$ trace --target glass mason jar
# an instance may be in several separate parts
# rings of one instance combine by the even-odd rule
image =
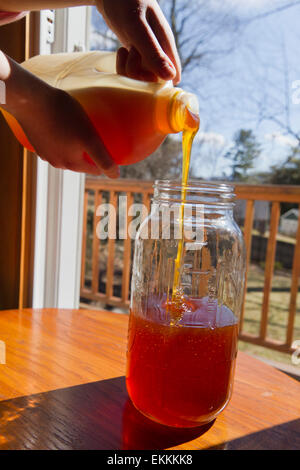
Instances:
[[[142,223],[136,238],[131,293],[131,302],[128,339],[126,384],[129,395],[136,408],[149,418],[166,425],[178,427],[194,427],[210,422],[223,410],[231,397],[238,338],[238,321],[243,298],[245,263],[245,251],[242,233],[233,219],[234,195],[232,185],[195,182],[190,182],[185,189],[185,198],[180,181],[155,181],[153,202],[150,215]]]

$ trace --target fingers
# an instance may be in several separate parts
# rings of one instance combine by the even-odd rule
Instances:
[[[77,135],[79,139],[78,143],[78,147],[83,149],[82,158],[83,168],[88,168],[88,171],[96,172],[98,169],[98,174],[103,172],[106,175],[111,178],[117,178],[119,175],[119,171],[118,167],[111,157],[89,118],[82,107],[77,101],[73,99],[74,112],[77,107],[78,119],[76,119],[77,127],[79,122],[81,123],[80,130],[78,129]],[[76,160],[76,165],[78,164],[78,160]],[[88,172],[86,169],[82,171]]]
[[[66,169],[77,172],[91,174],[99,176],[103,173],[95,164],[93,161],[92,164],[85,161],[84,162],[85,158],[82,159],[84,160],[73,162],[74,161],[65,162],[64,167],[64,169]]]
[[[126,62],[126,75],[131,78],[135,78],[140,79],[141,71],[141,57],[137,50],[133,47],[131,47],[128,54]]]
[[[125,47],[120,47],[117,52],[116,65],[117,74],[126,76],[126,65],[128,57],[129,52],[128,51]]]
[[[90,157],[101,171],[107,176],[111,178],[118,178],[120,175],[119,169],[115,162],[113,161],[104,145],[99,138],[97,134],[89,140],[89,144],[86,148],[86,156]]]
[[[146,18],[139,18],[139,21],[135,24],[134,46],[135,48],[143,58],[143,63],[148,70],[164,80],[172,80],[176,78],[177,72],[171,60],[164,51],[150,26],[147,22]]]
[[[44,155],[40,152],[39,157],[44,161],[46,161],[55,168],[96,175],[100,175],[104,173],[111,178],[117,178],[119,175],[119,170],[117,166],[110,157],[107,152],[101,141],[97,142],[98,137],[94,137],[96,141],[90,147],[93,156],[93,160],[86,151],[77,153],[79,149],[71,149],[70,154],[64,154],[63,158],[54,152],[50,155]]]
[[[38,155],[40,159],[44,161],[44,162],[48,162],[51,166],[57,169],[68,170],[84,173],[96,175],[101,175],[102,172],[91,159],[89,159],[92,163],[92,164],[87,161],[84,161],[85,159],[75,161],[71,160],[67,161],[56,159],[52,156],[52,157],[45,158],[44,156]]]
[[[180,60],[175,41],[174,36],[170,27],[164,16],[161,11],[157,4],[158,12],[151,9],[147,10],[147,20],[151,28],[159,42],[163,50],[171,60],[176,70],[176,75],[173,81],[175,85],[179,83],[181,78],[181,65]]]
[[[141,56],[135,47],[131,47],[129,51],[126,48],[122,47],[117,51],[117,61],[116,66],[118,74],[126,76],[130,78],[152,82],[157,82],[157,76],[153,73],[145,69],[142,65],[142,60]]]
[[[53,167],[57,169],[66,170],[83,173],[99,176],[104,172],[87,156],[89,155],[85,154],[82,160],[71,161],[58,161],[52,158],[46,158],[39,156],[42,160],[47,162]],[[89,159],[92,163],[92,164],[85,160],[85,158]]]
[[[149,81],[157,81],[157,77],[166,80],[174,80],[175,85],[180,81],[181,71],[180,61],[173,33],[161,9],[155,0],[96,0],[99,9],[108,25],[116,34],[124,47],[119,50],[117,57],[117,72],[122,75]],[[137,51],[141,57],[137,56]]]

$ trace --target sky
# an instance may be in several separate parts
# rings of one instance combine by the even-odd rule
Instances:
[[[207,65],[194,68],[184,83],[188,90],[197,94],[200,108],[201,127],[193,149],[192,162],[196,175],[209,178],[229,174],[229,161],[222,156],[232,143],[235,132],[242,128],[253,130],[262,148],[262,153],[255,165],[255,171],[268,171],[272,165],[283,163],[290,149],[296,142],[277,121],[288,122],[293,130],[300,131],[300,103],[296,104],[297,89],[293,89],[293,84],[300,87],[300,66],[299,55],[300,33],[299,23],[300,15],[300,5],[248,23],[249,18],[258,17],[265,12],[292,2],[279,0],[209,0],[209,7],[216,17],[223,11],[243,21],[243,26],[234,38],[234,46],[229,54],[221,56]],[[221,32],[214,40],[213,48],[222,48],[228,39],[228,31]],[[99,13],[94,13],[92,23],[99,24]],[[199,22],[201,19],[201,9],[199,9]]]
[[[230,146],[235,132],[239,129],[252,129],[262,147],[262,153],[255,165],[255,171],[268,171],[272,165],[284,162],[291,146],[296,143],[295,139],[273,120],[273,118],[285,122],[286,118],[285,111],[288,106],[291,126],[294,130],[300,131],[300,105],[292,103],[295,90],[291,87],[295,81],[300,79],[299,49],[300,39],[299,28],[300,6],[251,23],[240,32],[237,45],[233,51],[214,66],[212,71],[202,78],[205,83],[205,92],[211,96],[207,101],[199,99],[202,122],[202,131],[197,138],[203,141],[206,137],[206,147],[214,148],[219,146],[220,152]],[[199,163],[199,176],[204,175],[210,177],[228,174],[228,160],[219,157],[216,165],[203,169],[201,153],[207,154],[206,149],[202,146],[200,150],[194,149],[192,162]],[[281,2],[257,1],[238,2],[234,0],[224,0],[228,5],[238,3],[242,15],[254,15],[265,11],[269,3],[272,7]],[[261,119],[262,116],[268,117],[272,119]],[[288,68],[288,76],[283,72]],[[210,78],[215,74],[220,78]],[[244,2],[246,7],[241,6]]]

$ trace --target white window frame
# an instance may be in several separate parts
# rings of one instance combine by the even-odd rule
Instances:
[[[38,158],[37,173],[36,213],[34,264],[33,308],[78,308],[80,295],[81,253],[83,213],[83,202],[85,179],[83,174],[53,168],[47,163]],[[43,10],[40,14],[40,54],[46,54],[60,52],[70,52],[88,49],[88,43],[90,19],[90,7],[76,7],[55,11],[54,34],[54,41],[51,45],[47,41],[45,24],[48,12]]]

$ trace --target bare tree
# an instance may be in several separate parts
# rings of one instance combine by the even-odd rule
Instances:
[[[128,178],[149,180],[171,178],[177,178],[181,176],[181,167],[182,157],[181,142],[176,135],[169,135],[164,141],[158,149],[148,158],[134,165],[125,166],[121,167],[121,177]]]
[[[255,111],[258,125],[267,121],[274,124],[278,131],[273,133],[275,138],[277,134],[290,138],[294,146],[300,146],[300,129],[298,119],[293,119],[292,114],[292,98],[293,92],[291,78],[291,66],[287,52],[287,47],[284,38],[282,38],[281,47],[277,52],[277,61],[269,64],[265,68],[266,72],[265,77],[259,77],[257,83],[257,89],[260,89],[260,94],[252,100],[256,105]],[[270,76],[266,73],[271,71]],[[300,67],[298,74],[300,77]]]
[[[195,0],[192,2],[188,0],[159,0],[161,5],[171,26],[181,61],[184,81],[186,75],[197,67],[206,67],[212,61],[219,56],[223,56],[231,51],[234,46],[234,36],[239,31],[240,19],[231,12],[212,8],[210,4],[207,0]],[[222,46],[217,40],[222,37]]]
[[[280,1],[278,5],[273,8],[267,10],[257,15],[255,15],[248,20],[251,22],[267,18],[268,17],[281,12],[295,7],[299,5],[300,4],[300,0],[293,0],[295,1],[291,1],[283,2],[285,1]]]
[[[225,57],[231,54],[240,45],[242,36],[248,26],[263,19],[299,5],[300,1],[273,1],[262,13],[244,16],[239,14],[238,9],[228,7],[228,3],[221,0],[158,0],[172,28],[182,65],[182,82],[180,86],[196,94],[202,105],[206,102],[206,107],[210,113],[210,118],[215,115],[221,115],[225,106],[220,99],[215,98],[222,96],[222,87],[226,77],[230,78],[232,71],[229,66],[226,71],[222,65]],[[283,83],[284,92],[279,99],[263,98],[270,94],[271,87],[267,86],[267,81],[260,82],[261,96],[254,102],[257,97],[250,96],[252,118],[259,122],[270,118],[287,133],[299,137],[299,132],[292,127],[289,117],[288,63],[283,67],[287,74]],[[136,165],[122,168],[122,176],[127,177],[141,177],[151,179],[161,175],[165,177],[174,176],[174,170],[181,172],[181,154],[180,145],[174,152],[174,141],[168,137],[160,148],[148,159]],[[119,42],[115,35],[110,31],[100,16],[94,22],[93,43],[94,48],[116,50],[119,46]],[[239,97],[237,89],[231,96],[226,96],[228,110],[232,99],[232,107],[238,111],[239,107],[244,111],[248,107],[245,101],[247,97]],[[222,153],[220,149],[212,146],[209,150],[212,167],[212,174],[216,169],[217,163]],[[282,110],[285,105],[285,122],[282,122]],[[252,59],[254,64],[257,58],[253,49]],[[199,140],[194,146],[199,146],[197,156],[201,153]],[[205,130],[210,131],[209,122]],[[194,170],[198,164],[193,164]]]
[[[225,155],[229,145],[225,138],[220,134],[212,132],[200,132],[196,138],[195,147],[198,157],[197,159],[192,159],[191,171],[192,177],[203,177],[203,163],[200,162],[205,162],[205,177],[208,178],[213,179],[218,172],[221,158]]]

